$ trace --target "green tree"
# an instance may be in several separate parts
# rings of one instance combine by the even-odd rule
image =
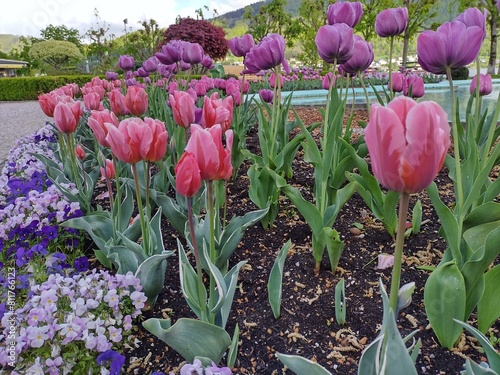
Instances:
[[[33,70],[39,69],[41,65],[41,61],[38,59],[30,55],[30,50],[34,42],[40,41],[34,38],[21,36],[19,46],[10,52],[10,57],[15,60],[25,61],[29,63],[27,67],[19,70],[18,73],[21,75],[31,75]]]
[[[154,19],[150,19],[137,22],[144,28],[131,33],[130,33],[126,39],[125,49],[128,54],[132,55],[139,60],[145,60],[153,55],[156,51],[163,38],[163,35],[166,29],[161,29],[158,24]]]
[[[72,43],[76,45],[80,50],[83,53],[82,37],[77,29],[73,28],[69,28],[64,25],[56,26],[49,24],[48,26],[40,30],[41,37],[45,40],[50,40],[67,41]]]
[[[85,35],[90,39],[91,43],[87,47],[87,51],[88,55],[92,56],[96,59],[99,66],[97,70],[99,72],[103,72],[106,68],[106,64],[109,63],[110,56],[107,53],[109,50],[114,38],[114,34],[109,34],[110,25],[100,21],[100,17],[97,8],[93,10],[96,20],[96,26],[92,25],[90,29],[86,31]]]
[[[290,14],[285,11],[286,0],[273,0],[260,7],[257,13],[253,15],[253,9],[250,7],[245,8],[243,18],[249,20],[249,31],[257,42],[270,33],[277,33],[281,35],[285,38],[288,47],[293,46],[295,40],[300,34],[302,29],[299,20],[293,18]]]
[[[302,51],[298,57],[305,65],[315,67],[319,65],[320,61],[315,40],[316,35],[320,27],[327,23],[327,10],[330,3],[329,1],[321,0],[302,0],[301,4],[298,10],[299,15],[298,19],[301,25],[301,32],[300,36]]]
[[[38,59],[51,66],[56,72],[60,72],[65,65],[75,62],[84,57],[72,42],[52,40],[48,40],[35,43],[31,46],[29,53],[32,58]]]

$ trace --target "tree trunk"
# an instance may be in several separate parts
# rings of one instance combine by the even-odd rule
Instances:
[[[491,12],[490,15],[490,42],[490,53],[487,71],[488,74],[495,74],[495,67],[497,52],[497,30],[498,18],[496,12]]]
[[[407,27],[404,32],[403,48],[402,53],[402,66],[405,66],[406,68],[408,56],[409,42],[409,30]]]

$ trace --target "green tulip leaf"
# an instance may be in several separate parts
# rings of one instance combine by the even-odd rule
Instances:
[[[165,274],[167,263],[166,259],[172,255],[173,251],[165,251],[160,254],[156,254],[149,257],[138,266],[135,276],[140,279],[140,283],[143,288],[142,290],[148,298],[149,306],[155,303],[158,296],[161,292],[164,286]]]
[[[500,294],[498,291],[498,285],[500,285],[500,264],[491,269],[485,274],[484,281],[485,288],[477,307],[477,313],[478,327],[479,331],[486,333],[495,320],[500,317]]]
[[[279,318],[280,314],[281,303],[282,293],[282,281],[283,269],[286,258],[291,245],[291,240],[288,240],[282,247],[277,256],[270,273],[269,278],[267,285],[269,302],[275,318]]]
[[[279,353],[277,355],[278,359],[289,369],[293,372],[299,375],[307,374],[308,375],[333,375],[320,365],[312,361],[302,357],[294,355],[290,355]]]
[[[152,318],[143,322],[143,327],[153,334],[172,348],[191,364],[197,356],[209,358],[216,363],[220,362],[224,352],[228,349],[231,344],[231,338],[224,329],[206,322],[185,318],[181,318],[172,326],[169,319],[160,319]]]
[[[463,320],[466,306],[466,296],[465,281],[454,260],[449,262],[443,263],[432,272],[425,285],[424,294],[425,310],[430,323],[441,345],[447,348],[452,348],[460,336],[463,329],[453,321],[454,319]]]

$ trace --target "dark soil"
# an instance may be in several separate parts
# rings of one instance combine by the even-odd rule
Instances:
[[[392,269],[377,270],[377,255],[383,253],[392,254],[394,241],[372,214],[358,195],[354,195],[343,209],[334,226],[345,242],[345,248],[335,275],[330,271],[327,256],[323,259],[321,271],[317,276],[313,273],[314,264],[311,248],[311,231],[299,213],[286,198],[282,198],[279,215],[272,229],[265,231],[260,224],[249,228],[231,260],[231,266],[244,259],[248,263],[240,272],[240,283],[235,294],[231,317],[226,328],[231,336],[237,323],[241,331],[238,355],[233,372],[239,374],[290,374],[276,356],[276,352],[301,355],[319,363],[333,373],[344,374],[356,374],[362,349],[376,338],[382,321],[382,303],[379,290],[379,279],[389,288]],[[439,235],[440,223],[425,192],[411,197],[410,211],[418,198],[424,206],[421,232],[406,239],[401,284],[415,281],[416,287],[411,305],[398,314],[398,325],[403,336],[418,329],[416,337],[423,342],[416,366],[419,374],[459,374],[466,356],[478,361],[486,360],[473,338],[465,333],[457,348],[452,351],[441,348],[426,318],[422,292],[429,273],[417,268],[421,266],[437,265],[447,245]],[[138,321],[135,347],[126,350],[128,374],[149,374],[153,371],[177,372],[184,360],[165,344],[142,328]],[[180,291],[177,253],[169,259],[164,290],[152,310],[145,312],[144,319],[170,317],[173,323],[180,317],[194,317]],[[284,267],[281,317],[275,319],[270,308],[266,286],[271,268],[281,247],[290,238],[293,244]],[[236,179],[228,182],[229,217],[257,209],[248,197],[247,165],[243,165]],[[313,186],[313,170],[299,153],[294,163],[294,175],[291,183],[302,187],[304,191],[311,191]],[[347,323],[341,326],[335,321],[334,288],[342,277],[346,281]],[[451,182],[443,170],[436,179],[441,192],[453,201]],[[164,228],[165,249],[177,249],[176,240],[178,236],[165,220]],[[316,108],[299,108],[298,113],[306,124],[322,120]],[[248,148],[258,148],[258,140],[254,129],[247,140]],[[365,111],[356,111],[355,121],[367,121]],[[498,320],[491,331],[495,337],[499,337],[500,324]],[[353,227],[354,223],[362,224],[362,230]]]

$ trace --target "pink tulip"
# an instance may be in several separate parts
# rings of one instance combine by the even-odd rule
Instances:
[[[39,103],[42,110],[45,114],[46,115],[50,117],[54,117],[54,111],[55,107],[59,101],[57,95],[54,93],[50,92],[50,93],[40,95],[38,98]]]
[[[166,130],[165,125],[162,121],[146,117],[144,120],[145,125],[150,129],[145,131],[152,134],[150,143],[148,140],[150,139],[149,135],[145,136],[145,140],[141,144],[141,155],[144,160],[152,162],[160,161],[164,156],[167,150],[167,146],[168,134]]]
[[[240,81],[235,79],[230,79],[226,84],[226,94],[231,96],[233,99],[235,105],[238,106],[244,103],[244,96],[242,95],[241,88],[241,83]]]
[[[329,90],[332,83],[335,85],[335,84],[337,77],[338,76],[333,76],[333,74],[331,71],[323,76],[322,82],[322,86],[325,90]],[[333,82],[332,80],[333,77]]]
[[[195,155],[190,152],[185,151],[175,167],[176,185],[176,189],[178,193],[186,197],[191,197],[195,195],[199,190],[201,186],[201,178],[200,169],[197,162]]]
[[[85,95],[84,96],[84,104],[86,109],[89,110],[103,110],[104,108],[100,100],[101,100],[100,95],[96,92],[91,92]]]
[[[143,159],[141,152],[141,148],[142,144],[150,144],[152,141],[152,132],[146,130],[149,129],[140,118],[132,117],[121,121],[118,127],[108,123],[104,123],[108,132],[106,139],[110,146],[113,154],[120,160],[127,163],[133,164]]]
[[[119,89],[116,89],[109,92],[108,95],[111,110],[118,116],[130,114],[125,104],[125,97]]]
[[[105,167],[100,167],[100,170],[102,178],[105,180],[113,177],[115,173],[114,170],[114,165],[112,160],[106,159],[105,163]]]
[[[148,95],[144,89],[144,88],[137,86],[129,86],[125,98],[125,105],[129,112],[134,115],[137,116],[143,115],[147,111],[148,107]]]
[[[55,124],[59,131],[63,133],[68,134],[75,132],[82,114],[82,110],[79,101],[72,103],[66,103],[60,102],[55,106],[54,113]]]
[[[233,114],[233,106],[234,102],[232,96],[228,96],[223,100],[218,98],[218,93],[214,92],[210,97],[204,97],[203,113],[202,114],[201,125],[205,128],[210,128],[216,124],[220,124],[223,131],[226,131],[231,125]]]
[[[86,155],[84,150],[82,146],[79,143],[75,148],[75,153],[78,159],[82,161],[84,160]]]
[[[423,80],[423,78],[415,75],[411,75],[407,76],[404,82],[403,89],[403,94],[408,97],[410,89],[411,87],[411,97],[414,98],[419,98],[424,96],[425,92],[425,88]]]
[[[186,128],[194,122],[195,118],[195,104],[193,98],[187,92],[183,91],[175,91],[169,95],[170,100],[170,104],[173,114],[174,120],[176,124],[182,127]]]
[[[398,72],[396,72],[391,74],[392,91],[395,92],[403,92],[404,85],[406,80],[406,78],[405,74]],[[391,89],[391,87],[388,88]]]
[[[92,130],[99,144],[100,144],[104,147],[109,147],[109,143],[105,140],[108,133],[106,126],[103,124],[108,123],[112,124],[117,128],[119,124],[119,121],[115,114],[107,109],[100,111],[91,111],[91,116],[88,118],[87,123]]]
[[[231,162],[231,152],[233,141],[233,134],[232,130],[225,131],[226,145],[225,149],[222,143],[222,128],[218,123],[207,130],[196,124],[191,124],[191,136],[186,146],[185,150],[194,154],[200,169],[200,175],[203,180],[217,180],[230,178],[233,170]]]
[[[394,99],[385,107],[376,104],[372,106],[369,123],[365,131],[365,138],[371,160],[374,175],[383,186],[397,192],[415,193],[427,187],[432,181],[442,167],[450,142],[450,129],[446,112],[436,103],[429,101],[419,102],[407,97],[401,96]]]

